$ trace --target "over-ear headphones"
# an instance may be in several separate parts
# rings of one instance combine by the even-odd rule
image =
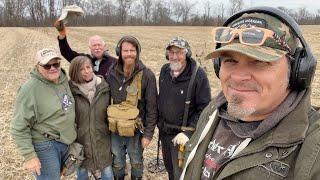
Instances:
[[[181,38],[182,37],[174,37],[168,44],[165,51],[165,56],[167,60],[169,60],[169,56],[168,51],[171,46],[175,46],[183,48],[185,48],[187,52],[186,53],[186,59],[190,59],[192,55],[192,52],[189,44],[186,40]]]
[[[240,11],[232,16],[224,22],[223,26],[228,26],[232,22],[239,18],[246,13],[250,14],[251,13],[262,13],[267,14],[274,17],[278,19],[287,25],[291,30],[294,35],[301,41],[302,47],[297,47],[294,53],[293,57],[293,61],[291,61],[291,66],[290,79],[289,83],[291,89],[296,90],[302,90],[308,88],[311,84],[315,71],[317,62],[312,53],[310,48],[303,37],[301,30],[298,25],[293,18],[278,9],[270,7],[255,7],[244,10]],[[219,73],[222,60],[220,56],[219,58],[213,59],[214,70],[217,77],[219,78]],[[220,48],[222,44],[218,43],[216,45],[216,49]]]
[[[116,53],[116,55],[120,57],[121,53],[121,47],[122,43],[127,41],[130,42],[135,42],[137,46],[137,53],[141,54],[140,53],[141,51],[141,47],[139,42],[138,39],[133,36],[128,35],[126,36],[121,37],[121,38],[118,42],[115,49]]]

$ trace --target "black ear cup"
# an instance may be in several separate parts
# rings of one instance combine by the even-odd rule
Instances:
[[[221,57],[217,57],[219,58],[212,59],[214,68],[214,71],[217,77],[219,78],[219,74],[222,58]]]
[[[192,54],[191,50],[189,49],[186,54],[186,57],[187,59],[191,58]]]
[[[295,52],[294,57],[291,63],[290,83],[290,88],[293,89],[298,90],[302,90],[308,88],[311,84],[315,72],[316,66],[316,60],[312,57],[308,57],[308,55],[304,48],[298,47]]]
[[[250,14],[251,13],[262,13],[270,15],[275,17],[279,19],[287,25],[292,31],[300,41],[303,47],[298,47],[295,51],[291,65],[290,80],[289,84],[291,89],[296,90],[301,90],[310,87],[311,83],[313,79],[316,67],[317,62],[312,53],[308,45],[303,37],[302,32],[299,26],[292,17],[291,17],[278,9],[269,7],[256,7],[243,10],[233,15],[228,19],[224,22],[223,26],[228,26],[232,22],[240,17],[246,13]],[[219,73],[221,65],[221,58],[213,59],[213,64],[216,76],[219,78]],[[216,49],[220,48],[222,44],[216,43]]]
[[[135,41],[138,46],[137,52],[140,53],[141,51],[141,47],[139,42],[138,39],[132,36],[123,36],[118,42],[115,49],[116,55],[119,57],[121,54],[121,46],[124,41],[128,39],[130,39],[134,41]]]

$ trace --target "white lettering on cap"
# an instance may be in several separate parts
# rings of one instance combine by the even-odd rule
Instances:
[[[232,23],[231,26],[231,28],[239,28],[239,27],[244,28],[253,27],[251,26],[256,27],[265,28],[267,27],[267,23],[266,20],[258,18],[250,17],[242,19],[241,19]]]

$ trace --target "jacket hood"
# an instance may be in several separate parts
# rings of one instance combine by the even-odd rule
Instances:
[[[53,84],[53,82],[48,80],[41,75],[39,71],[38,71],[36,67],[29,73],[31,74],[31,78],[34,78],[39,80],[44,83],[49,85],[52,84]],[[59,78],[58,84],[61,84],[68,80],[66,74],[66,72],[62,67],[61,70]]]

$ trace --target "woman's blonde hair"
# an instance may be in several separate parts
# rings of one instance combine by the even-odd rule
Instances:
[[[84,83],[85,81],[82,77],[81,72],[81,68],[87,61],[91,66],[93,68],[91,60],[86,56],[76,56],[71,62],[69,69],[69,76],[71,80],[72,81],[79,84]]]

